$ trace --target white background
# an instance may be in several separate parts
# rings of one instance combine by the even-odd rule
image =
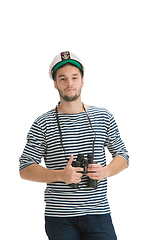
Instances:
[[[31,125],[36,118],[56,105],[59,99],[57,92],[54,88],[52,80],[48,76],[49,65],[55,55],[62,51],[70,51],[75,53],[83,60],[85,67],[85,84],[82,95],[82,100],[87,104],[105,107],[114,115],[123,139],[129,152],[130,158],[130,167],[118,175],[108,179],[108,197],[112,212],[113,223],[119,240],[141,240],[160,239],[159,227],[160,203],[159,185],[160,181],[159,174],[160,115],[159,111],[160,99],[159,93],[160,67],[160,8],[158,0],[136,0],[132,1],[124,0],[100,1],[88,0],[75,1],[70,0],[66,1],[49,0],[5,1],[0,2],[0,70],[1,134],[1,188],[0,211],[1,225],[0,238],[4,240],[12,239],[35,240],[47,240],[44,228],[44,208],[43,195],[45,184],[29,182],[20,179],[18,170],[19,160],[26,142],[26,135]],[[107,153],[108,163],[112,157]]]

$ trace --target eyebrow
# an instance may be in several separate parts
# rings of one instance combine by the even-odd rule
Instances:
[[[65,75],[59,75],[58,78],[63,77],[65,77]]]
[[[65,77],[67,75],[59,75],[58,78]],[[78,74],[72,74],[72,76],[78,76]]]

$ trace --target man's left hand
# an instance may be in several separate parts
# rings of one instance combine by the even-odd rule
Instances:
[[[97,163],[99,164],[89,164],[87,168],[87,174],[84,174],[87,176],[91,179],[95,180],[99,180],[100,181],[104,179],[105,177],[104,168],[100,165],[102,164]]]

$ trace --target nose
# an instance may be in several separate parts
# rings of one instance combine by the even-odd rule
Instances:
[[[72,86],[73,82],[72,84],[72,79],[70,78],[67,79],[67,84],[68,86]]]

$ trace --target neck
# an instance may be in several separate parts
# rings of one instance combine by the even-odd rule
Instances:
[[[82,101],[81,103],[81,98],[78,99],[74,101],[69,102],[65,101],[62,99],[60,99],[60,104],[58,106],[58,112],[62,113],[75,114],[81,112],[83,112],[84,111]]]

